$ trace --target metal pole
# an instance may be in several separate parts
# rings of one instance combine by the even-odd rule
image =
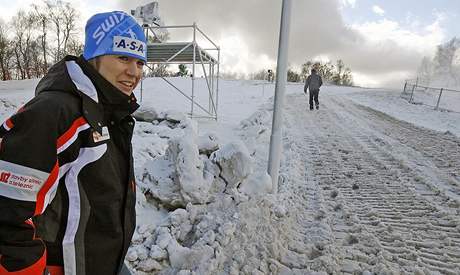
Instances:
[[[193,118],[194,104],[194,96],[195,78],[195,68],[196,50],[196,24],[194,21],[193,26],[193,56],[192,75],[192,99],[191,114],[191,118]]]
[[[290,27],[291,0],[283,0],[280,26],[280,30],[278,54],[276,79],[274,108],[273,117],[272,130],[270,144],[268,172],[272,179],[273,189],[273,193],[278,193],[278,181],[280,162],[282,143],[282,111],[284,100],[284,96],[287,80],[287,70],[288,48],[289,33]]]
[[[217,122],[218,111],[219,93],[219,86],[220,68],[220,47],[218,47],[218,58],[217,71],[217,75],[216,82],[217,80],[216,87],[216,110],[215,118]]]
[[[202,52],[199,48],[198,50],[202,67],[203,73],[205,77],[206,82],[208,90],[209,97],[208,97],[210,109],[211,107],[211,103],[214,110],[215,109],[214,102],[210,100],[212,99],[210,98],[212,94],[211,85],[209,81],[207,73],[205,69],[204,62],[202,56]]]
[[[183,92],[176,86],[165,78],[166,77],[161,77],[163,80],[180,93],[189,100],[192,101],[191,97],[190,97]],[[208,113],[208,111],[202,106],[197,102],[195,102],[193,103],[206,113]],[[209,115],[212,115],[210,112]]]
[[[140,102],[144,101],[143,100],[143,86],[144,74],[144,70],[142,73],[141,83],[140,92]],[[148,33],[149,28],[147,27],[148,28],[144,28],[145,35],[147,42],[148,45],[149,31]],[[147,46],[147,48],[146,51],[148,48]],[[148,51],[147,54],[148,56]]]
[[[214,87],[213,89],[214,82],[214,77],[212,64],[210,61],[209,66],[209,71],[211,83],[211,92],[210,97],[208,101],[208,106],[211,111],[211,99],[213,100]]]
[[[406,92],[407,82],[406,80],[404,87],[401,97],[403,97]]]
[[[412,103],[414,92],[416,85],[413,85],[412,91],[411,94],[409,101],[409,103]]]
[[[200,28],[196,26],[196,28],[205,38],[217,48],[218,46],[204,33]]]
[[[140,102],[144,101],[143,100],[143,86],[144,72],[142,72],[141,86],[140,89],[141,87]]]
[[[193,44],[190,44],[192,43],[188,44],[179,51],[172,56],[167,59],[166,62],[169,62],[179,55],[181,53],[187,49],[187,48]]]
[[[170,26],[152,26],[149,28],[154,29],[159,29],[176,28],[194,28],[194,26],[192,25],[172,25]]]
[[[435,110],[438,110],[441,97],[442,96],[443,88],[441,88],[440,91],[439,98],[438,96],[437,104],[435,108]]]

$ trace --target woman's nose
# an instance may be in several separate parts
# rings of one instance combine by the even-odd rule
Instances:
[[[137,62],[129,62],[127,65],[126,72],[128,75],[133,76],[137,76],[139,73],[139,69],[137,67]]]

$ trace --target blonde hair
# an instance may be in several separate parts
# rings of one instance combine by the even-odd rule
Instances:
[[[99,56],[88,60],[88,63],[93,66],[96,70],[99,70],[100,60]]]

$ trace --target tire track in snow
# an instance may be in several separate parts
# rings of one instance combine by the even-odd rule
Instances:
[[[428,231],[429,233],[423,235],[423,240],[432,243],[428,243],[427,248],[436,248],[441,236],[441,240],[448,238],[447,242],[453,249],[447,248],[444,252],[451,255],[452,260],[436,252],[426,251],[418,258],[414,255],[411,256],[422,262],[421,266],[440,271],[440,272],[450,274],[449,268],[455,269],[459,267],[455,263],[459,263],[458,252],[459,237],[458,230],[458,220],[455,216],[449,215],[439,205],[445,202],[445,198],[440,194],[436,197],[431,194],[426,198],[422,198],[421,202],[427,201],[426,206],[416,205],[417,200],[410,200],[413,204],[411,210],[406,214],[423,213],[421,217],[410,217],[401,221],[383,220],[389,224],[390,228],[399,226],[399,230],[403,231],[408,228],[407,225],[415,225],[419,231]],[[391,155],[394,150],[389,151],[383,136],[374,138],[363,135],[355,131],[355,133],[375,159],[384,165],[385,170],[396,171],[399,165],[405,173],[399,174],[398,178],[404,182],[407,187],[417,186],[421,186],[426,177],[423,172],[410,166],[401,165],[399,155]],[[368,117],[369,121],[376,121],[374,129],[380,129],[378,122],[383,121],[362,112],[353,118],[358,121],[360,116]],[[418,129],[418,133],[413,133],[415,137],[422,137],[427,136],[426,131],[433,136],[433,132],[422,129]],[[390,191],[408,193],[401,189],[399,185],[395,186],[389,185]],[[443,180],[445,174],[440,170],[435,172],[438,180]],[[425,245],[418,242],[411,243],[410,240],[408,243],[416,248]],[[400,122],[390,118],[393,122],[395,128],[398,128]],[[416,154],[411,157],[419,157],[418,161],[423,161],[421,154]],[[403,150],[406,154],[411,152],[393,144],[399,150]],[[394,136],[397,131],[390,128],[388,132]],[[438,143],[443,143],[442,135],[440,134],[437,140]],[[425,147],[412,147],[411,148],[426,150]],[[353,110],[353,106],[347,106],[347,110]],[[410,202],[402,200],[401,203],[403,205]],[[389,215],[398,219],[401,217],[394,215]],[[378,117],[386,116],[381,113]],[[458,270],[451,273],[458,274]],[[416,126],[411,128],[416,131]],[[439,181],[434,184],[442,184]],[[451,150],[453,154],[457,151]],[[436,202],[436,200],[441,201],[441,203]]]
[[[458,152],[458,139],[403,123],[379,113],[355,105],[347,101],[340,102],[323,96],[325,104],[319,112],[306,111],[307,103],[298,96],[289,96],[287,102],[285,138],[289,141],[296,140],[301,150],[286,151],[286,160],[283,164],[288,175],[293,172],[292,163],[305,163],[305,186],[316,186],[316,193],[306,188],[302,189],[299,182],[287,182],[300,198],[305,195],[312,202],[297,207],[298,216],[315,216],[314,211],[322,212],[330,230],[324,237],[338,253],[331,266],[339,267],[342,273],[353,273],[364,270],[378,271],[384,268],[406,273],[425,269],[443,274],[460,274],[460,226],[458,216],[458,206],[452,202],[457,192],[453,173],[459,171],[451,168],[457,164],[455,160],[443,166],[442,161],[449,154],[456,156]],[[306,235],[315,235],[313,224],[299,223]],[[413,163],[429,164],[429,175]],[[443,187],[444,193],[431,188],[437,184]],[[323,205],[314,205],[315,198],[324,198],[318,201]],[[447,144],[441,152],[438,144]],[[300,194],[305,191],[311,196]]]
[[[449,203],[456,209],[457,214],[460,214],[460,139],[448,133],[442,134],[429,130],[420,131],[420,129],[413,125],[405,122],[398,121],[393,118],[376,111],[360,106],[357,107],[367,110],[371,116],[375,117],[378,127],[389,134],[388,136],[416,151],[420,153],[420,159],[424,159],[424,162],[420,161],[416,164],[423,166],[433,166],[438,172],[445,183],[443,187],[447,193],[446,195],[454,201]]]
[[[372,121],[372,127],[386,134],[378,138],[378,143],[381,147],[386,149],[381,151],[393,158],[396,158],[405,169],[416,171],[414,175],[415,181],[413,185],[417,193],[425,197],[444,211],[447,211],[454,215],[460,215],[460,182],[458,179],[458,174],[460,170],[460,139],[448,134],[441,134],[437,132],[425,129],[421,129],[408,123],[399,121],[382,113],[370,109],[362,106],[348,106],[349,113],[355,113],[357,116],[361,110],[368,114],[369,119],[366,121]]]

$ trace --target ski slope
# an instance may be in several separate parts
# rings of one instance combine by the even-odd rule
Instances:
[[[317,112],[306,111],[305,105],[298,95],[289,96],[286,105],[285,130],[285,159],[283,163],[284,183],[280,195],[285,197],[286,208],[290,209],[292,214],[291,221],[294,229],[287,243],[286,254],[291,256],[280,262],[302,275],[310,270],[325,271],[331,274],[360,274],[365,271],[369,274],[422,274],[426,270],[435,274],[458,274],[460,270],[460,236],[458,215],[460,204],[460,139],[449,133],[441,133],[415,126],[343,98],[324,96],[321,110]]]

